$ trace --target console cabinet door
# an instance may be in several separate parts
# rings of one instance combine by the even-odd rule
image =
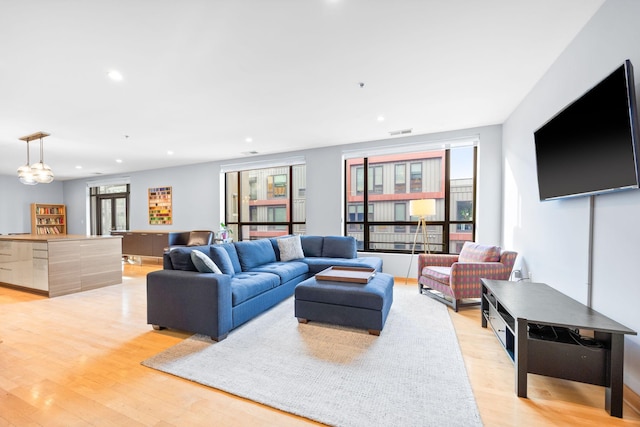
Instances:
[[[152,237],[152,250],[153,256],[158,257],[162,257],[164,253],[164,249],[168,247],[168,233],[154,233]]]

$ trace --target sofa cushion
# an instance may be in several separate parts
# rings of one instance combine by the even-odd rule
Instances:
[[[191,250],[191,259],[198,272],[223,274],[219,267],[213,262],[211,258],[204,253],[198,250]]]
[[[239,259],[235,244],[231,242],[230,243],[226,243],[215,245],[213,246],[223,248],[228,254],[230,260],[234,268],[235,273],[238,273],[242,271],[242,268]]]
[[[305,257],[318,257],[322,256],[322,250],[324,238],[321,236],[314,236],[300,235],[301,243]]]
[[[447,285],[450,285],[451,267],[437,266],[428,266],[423,268],[422,272],[422,276],[426,277],[437,282]]]
[[[269,239],[273,247],[276,258],[276,261],[280,261],[280,251],[278,245],[278,240],[284,238],[293,237],[293,235],[285,235],[276,237],[269,238]]]
[[[270,273],[258,272],[240,272],[231,279],[232,305],[235,306],[267,291],[275,287],[279,286],[280,282],[279,276]]]
[[[280,261],[289,261],[304,258],[304,254],[301,243],[300,235],[283,238],[278,239],[278,246],[280,254]]]
[[[221,247],[224,245],[212,245],[210,251],[211,257],[213,262],[218,266],[223,274],[227,274],[232,276],[236,273],[235,269],[228,252],[225,248]]]
[[[357,244],[356,239],[352,236],[328,236],[324,238],[322,250],[322,257],[343,258],[357,258]]]
[[[197,271],[197,270],[191,259],[191,251],[195,248],[187,247],[176,247],[178,248],[173,248],[169,254],[172,266],[174,270],[193,271]]]
[[[483,245],[471,242],[465,242],[458,258],[458,262],[498,262],[500,259],[501,248],[497,246]]]
[[[250,270],[256,272],[266,272],[275,274],[279,276],[282,284],[301,276],[306,276],[309,271],[309,267],[306,263],[298,261],[278,261],[266,264],[265,264]]]
[[[242,271],[249,271],[258,266],[276,261],[275,253],[273,247],[268,239],[260,239],[256,240],[236,242],[235,245]]]

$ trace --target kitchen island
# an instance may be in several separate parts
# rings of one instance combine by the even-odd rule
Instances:
[[[20,234],[14,235],[0,236],[0,285],[32,292],[51,297],[69,294],[121,283],[122,279],[122,245],[120,236],[51,235]]]

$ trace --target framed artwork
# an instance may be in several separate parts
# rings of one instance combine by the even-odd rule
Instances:
[[[172,225],[172,187],[156,187],[154,188],[149,188],[148,193],[149,217],[149,225]]]

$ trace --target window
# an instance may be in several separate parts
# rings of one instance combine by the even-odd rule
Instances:
[[[274,207],[267,207],[267,222],[286,222],[286,206],[276,206]]]
[[[233,230],[233,236],[238,240],[247,240],[291,234],[304,234],[306,227],[305,223],[306,219],[306,168],[304,164],[298,165],[266,168],[229,172],[225,173],[225,224]]]
[[[412,249],[418,218],[409,217],[409,204],[412,199],[436,199],[436,214],[427,218],[428,247],[433,252],[455,253],[465,241],[473,240],[475,231],[475,192],[476,148],[470,145],[449,149],[349,159],[345,161],[345,233],[356,238],[359,250],[370,251],[407,253]],[[415,251],[426,250],[420,237]],[[365,191],[359,186],[364,180],[368,181]],[[368,214],[363,216],[363,208],[366,204]],[[394,177],[385,183],[383,176]],[[409,179],[408,186],[405,178],[408,171]]]
[[[364,192],[364,168],[362,167],[357,167],[355,168],[356,192],[358,194],[363,194]]]
[[[394,193],[406,193],[406,164],[395,164],[395,172]]]
[[[249,199],[252,200],[256,200],[257,198],[257,181],[256,177],[250,177],[249,180]]]
[[[400,203],[395,203],[394,208],[394,221],[399,222],[403,222],[407,220],[406,213],[406,202]],[[396,225],[394,229],[395,233],[404,233],[406,230],[406,226],[402,225]]]
[[[274,175],[267,178],[267,186],[268,198],[282,198],[287,197],[287,175],[282,174],[278,175]]]
[[[369,179],[368,192],[376,194],[383,194],[383,166],[373,166],[369,168]]]
[[[460,201],[456,201],[456,221],[465,221],[469,222],[472,218],[472,205],[471,201],[465,200]],[[469,223],[459,223],[456,227],[456,231],[471,231],[473,226]]]
[[[421,192],[423,187],[422,184],[422,169],[423,163],[411,163],[410,168],[410,182],[411,192],[413,193],[417,192]]]

